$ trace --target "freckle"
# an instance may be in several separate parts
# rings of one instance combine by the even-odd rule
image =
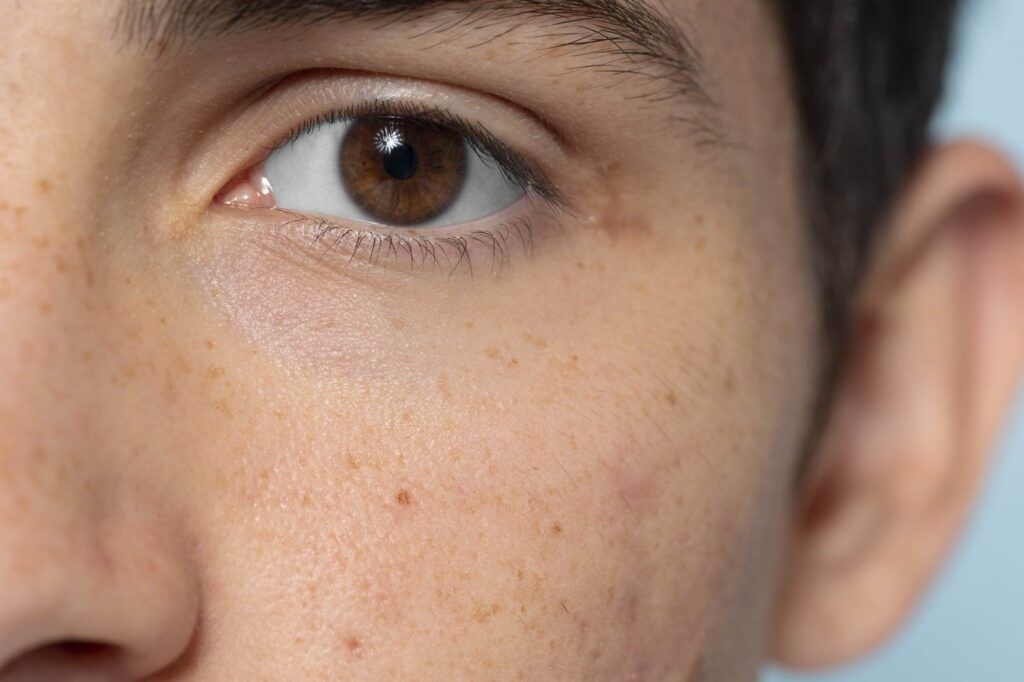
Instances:
[[[403,330],[406,326],[406,321],[403,319],[397,318],[392,320],[392,327],[397,330]]]
[[[212,350],[215,346],[215,344],[210,340],[206,340],[202,343],[204,343],[204,347],[209,350]]]
[[[360,464],[353,455],[349,454],[347,457],[347,464],[350,469],[356,470],[360,468]]]
[[[207,376],[210,380],[214,380],[218,379],[224,375],[225,371],[223,367],[215,366],[210,366],[207,371]]]
[[[470,321],[466,321],[465,324],[465,328],[471,330],[475,328],[474,322]]]
[[[563,530],[559,523],[554,523],[551,527],[551,533],[554,535],[558,535],[562,534]]]
[[[405,490],[400,490],[395,497],[395,499],[400,505],[405,506],[409,506],[412,502],[410,493]]]
[[[498,360],[500,356],[499,350],[495,347],[488,347],[485,352],[487,357],[493,360]]]
[[[40,312],[44,315],[49,315],[52,311],[52,305],[48,302],[43,302],[39,304],[39,308]]]
[[[311,505],[311,499],[308,493],[304,493],[302,497],[301,504],[302,508],[309,508]]]
[[[229,418],[233,418],[233,413],[226,399],[220,399],[214,403],[215,407],[222,413]]]
[[[37,181],[36,185],[39,190],[42,194],[49,194],[53,187],[52,182],[46,178],[42,178]]]
[[[37,237],[32,239],[32,243],[39,249],[42,250],[49,248],[50,244],[50,240],[45,237]]]
[[[447,379],[444,375],[440,375],[437,379],[436,383],[438,391],[440,392],[443,398],[447,400],[452,397],[452,393],[448,385]]]
[[[258,476],[260,481],[264,482],[268,481],[269,477],[269,473],[267,469],[260,469]]]
[[[694,220],[695,224],[699,226],[704,224],[705,219],[703,215],[704,214],[697,214]]]
[[[724,389],[727,394],[734,394],[736,391],[736,380],[734,372],[730,369],[727,373],[725,378],[723,384]]]
[[[512,358],[508,363],[508,368],[511,369],[518,367],[519,363],[519,362],[516,358]]]
[[[678,397],[674,391],[669,391],[665,397],[665,401],[670,405],[674,406],[678,404]]]
[[[92,270],[87,267],[85,274],[85,278],[87,287],[92,288],[95,284],[95,276]]]

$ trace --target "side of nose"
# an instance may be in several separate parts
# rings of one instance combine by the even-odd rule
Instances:
[[[79,224],[61,212],[62,202],[38,202],[20,214],[0,211],[0,680],[129,680],[151,675],[176,661],[189,646],[197,618],[199,592],[181,520],[159,467],[161,448],[151,447],[152,457],[137,455],[152,443],[147,430],[152,424],[135,413],[148,404],[145,395],[100,380],[110,376],[112,363],[125,363],[126,352],[112,339],[117,333],[117,319],[82,282],[90,270],[103,264],[76,246],[80,233],[47,226]],[[20,176],[6,172],[0,175],[0,207],[30,195]]]
[[[132,510],[99,498],[65,474],[41,451],[21,454],[7,451],[0,458],[0,680],[132,680],[155,673],[174,663],[187,650],[195,628],[198,610],[198,593],[182,550],[168,541],[159,518],[140,509]]]

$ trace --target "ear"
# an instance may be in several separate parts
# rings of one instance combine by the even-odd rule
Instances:
[[[849,355],[840,372],[832,410],[794,520],[792,549],[778,604],[772,652],[778,663],[795,668],[815,668],[844,662],[877,646],[904,620],[956,537],[979,486],[1002,417],[1013,396],[1024,346],[1024,197],[1012,168],[980,144],[960,143],[932,151],[894,214],[887,237],[876,252],[855,315]]]

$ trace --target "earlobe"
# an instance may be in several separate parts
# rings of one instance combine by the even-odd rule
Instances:
[[[923,166],[892,218],[890,231],[876,253],[857,307],[850,347],[835,394],[832,414],[794,521],[791,557],[778,604],[773,654],[780,663],[795,667],[819,667],[843,662],[874,647],[901,623],[936,570],[962,524],[979,484],[1004,411],[1013,394],[1024,347],[1024,197],[1011,167],[981,145],[965,142],[936,150]]]

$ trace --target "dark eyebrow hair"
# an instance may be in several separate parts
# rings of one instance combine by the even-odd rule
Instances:
[[[704,73],[699,52],[680,25],[652,5],[650,0],[124,0],[115,22],[115,35],[143,52],[159,54],[219,35],[255,31],[273,31],[291,27],[312,27],[349,19],[380,19],[382,27],[420,18],[438,10],[450,10],[455,13],[419,35],[458,32],[461,37],[475,29],[498,30],[497,39],[525,26],[536,26],[537,37],[550,41],[557,53],[586,59],[579,68],[591,68],[617,77],[648,76],[653,83],[674,85],[674,94],[707,109],[713,103],[703,85]],[[642,94],[649,99],[666,99],[666,90],[658,87]],[[487,38],[473,45],[481,46],[497,38]]]

